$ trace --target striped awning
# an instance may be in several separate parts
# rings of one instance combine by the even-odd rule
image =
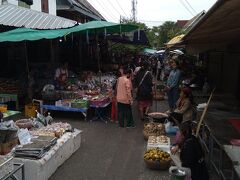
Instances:
[[[182,39],[184,36],[184,34],[182,34],[177,36],[176,36],[169,41],[169,42],[165,44],[168,48],[180,43],[181,43]]]
[[[21,27],[29,28],[34,29],[56,29],[67,28],[75,26],[78,22],[74,21],[64,18],[52,15],[46,13],[40,12],[34,10],[21,7],[10,4],[5,4],[7,5],[1,5],[0,8],[0,25],[8,26]]]

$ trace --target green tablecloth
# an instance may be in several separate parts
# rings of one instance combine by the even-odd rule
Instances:
[[[19,111],[15,111],[9,110],[7,112],[3,113],[3,119],[5,120],[10,118],[16,115],[18,115],[22,112]]]

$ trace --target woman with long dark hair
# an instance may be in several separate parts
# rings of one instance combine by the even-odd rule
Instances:
[[[191,169],[191,176],[192,180],[209,180],[209,175],[206,166],[204,158],[204,152],[200,143],[198,139],[193,135],[192,134],[192,130],[191,123],[187,122],[185,122],[181,124],[180,129],[183,139],[182,143],[179,145],[180,151],[180,158],[182,166],[182,167],[186,167]]]

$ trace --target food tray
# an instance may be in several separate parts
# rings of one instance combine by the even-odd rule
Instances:
[[[8,174],[14,170],[13,159],[13,157],[1,156],[0,157],[0,179],[1,179]]]
[[[161,139],[163,138],[159,138],[162,136],[149,136],[147,147],[147,149],[158,148],[166,152],[170,153],[170,138],[166,136],[166,141],[162,142]]]

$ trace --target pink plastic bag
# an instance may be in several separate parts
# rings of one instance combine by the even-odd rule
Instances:
[[[181,131],[177,131],[177,132],[174,139],[174,144],[180,144],[182,142],[183,138],[180,132]]]

